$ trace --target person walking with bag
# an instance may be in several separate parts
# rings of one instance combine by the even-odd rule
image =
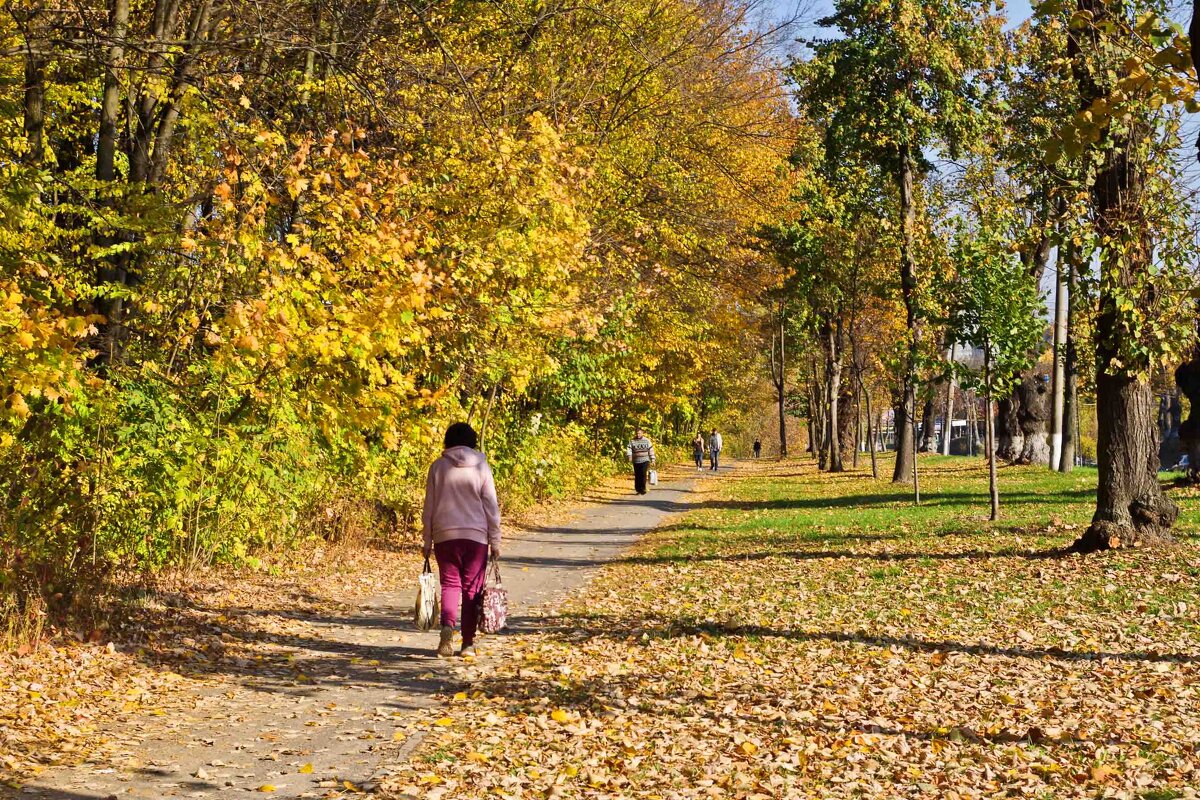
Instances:
[[[708,442],[710,463],[710,469],[714,471],[719,470],[719,455],[723,446],[723,440],[721,435],[716,429],[712,429]]]
[[[501,539],[500,514],[493,474],[483,453],[477,451],[478,435],[467,422],[452,424],[445,433],[443,454],[429,468],[422,519],[424,554],[427,559],[432,552],[436,557],[441,587],[441,632],[437,655],[445,657],[453,655],[454,633],[461,625],[462,643],[461,656],[468,657],[475,655],[475,641],[489,557],[499,560]]]
[[[627,452],[632,463],[634,471],[635,491],[640,495],[645,495],[647,491],[647,481],[649,472],[656,459],[653,444],[650,439],[646,437],[642,429],[638,428],[634,436],[627,448]]]
[[[697,471],[701,471],[703,467],[703,462],[705,450],[704,436],[698,431],[692,443],[693,449],[693,456]]]

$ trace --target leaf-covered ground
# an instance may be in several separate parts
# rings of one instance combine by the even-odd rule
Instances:
[[[178,576],[108,601],[91,631],[77,626],[52,627],[34,650],[0,651],[0,787],[18,788],[47,768],[105,759],[108,754],[136,748],[143,719],[182,714],[196,691],[251,676],[286,676],[303,681],[289,659],[286,643],[309,634],[305,616],[344,613],[351,601],[382,590],[398,574],[409,574],[417,558],[386,547],[334,549],[318,547],[288,556],[270,573],[212,572],[202,576]]]
[[[162,576],[152,584],[111,588],[111,594],[99,600],[88,620],[52,625],[36,647],[0,648],[0,798],[66,766],[85,775],[165,754],[154,742],[165,730],[184,739],[197,714],[213,713],[211,705],[196,706],[198,695],[229,697],[229,706],[238,703],[244,690],[308,694],[329,683],[321,677],[330,672],[341,676],[334,684],[352,691],[358,673],[369,674],[376,688],[380,680],[371,664],[355,657],[355,648],[329,640],[328,626],[338,621],[353,622],[363,601],[397,591],[407,596],[421,563],[418,544],[375,541],[335,546],[317,543],[297,551],[274,555],[264,571],[250,573],[216,568],[192,575]],[[559,524],[575,503],[548,503],[506,523],[509,533],[526,537],[550,524]],[[317,724],[280,718],[266,706],[240,709],[241,734],[250,740],[270,727]],[[629,494],[627,476],[596,485],[583,500],[585,504],[606,503]],[[409,629],[406,617],[392,619],[396,630]],[[232,761],[228,753],[213,753],[215,760]]]
[[[1200,797],[1200,639],[1195,604],[1200,552],[1190,526],[1200,505],[1190,489],[1172,492],[1184,507],[1181,546],[1168,551],[1059,556],[1090,517],[1095,471],[1061,476],[1036,467],[1002,469],[1004,521],[986,523],[986,474],[977,462],[923,457],[925,504],[914,509],[904,490],[859,474],[819,475],[809,465],[747,466],[713,487],[695,512],[650,537],[639,550],[612,566],[541,631],[505,639],[471,685],[411,725],[426,738],[385,786],[390,797],[589,797],[686,798],[903,797],[1167,798]]]

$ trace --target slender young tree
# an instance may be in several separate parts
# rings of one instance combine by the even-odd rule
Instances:
[[[1020,262],[1012,257],[1011,243],[1005,236],[1005,224],[990,213],[984,213],[975,230],[961,229],[955,239],[955,256],[957,271],[953,287],[949,327],[958,339],[983,349],[983,372],[976,374],[958,365],[962,382],[982,392],[986,410],[986,447],[989,469],[990,519],[998,520],[1000,511],[996,464],[997,455],[992,408],[994,398],[1012,389],[1021,379],[1021,372],[1033,362],[1033,354],[1044,330],[1038,315],[1039,291]]]

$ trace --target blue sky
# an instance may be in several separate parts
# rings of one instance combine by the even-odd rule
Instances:
[[[764,0],[772,16],[778,19],[797,17],[803,23],[801,35],[813,35],[818,29],[813,23],[829,13],[832,7],[832,0]],[[1010,28],[1031,17],[1030,0],[1012,0],[1006,4],[1004,12],[1008,18]]]

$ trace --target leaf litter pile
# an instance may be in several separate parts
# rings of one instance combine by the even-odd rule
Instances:
[[[929,459],[926,503],[915,509],[899,490],[858,475],[823,475],[791,465],[748,468],[718,484],[684,521],[654,533],[629,557],[611,567],[535,633],[492,640],[471,684],[410,726],[424,741],[382,786],[386,797],[784,798],[875,797],[1193,798],[1200,795],[1200,653],[1194,587],[1200,572],[1200,549],[1185,527],[1178,548],[1081,556],[1058,554],[1087,523],[1094,471],[1062,476],[1035,467],[1004,469],[1005,521],[987,524],[982,470],[957,460]],[[1189,489],[1173,492],[1189,520],[1198,506]]]

